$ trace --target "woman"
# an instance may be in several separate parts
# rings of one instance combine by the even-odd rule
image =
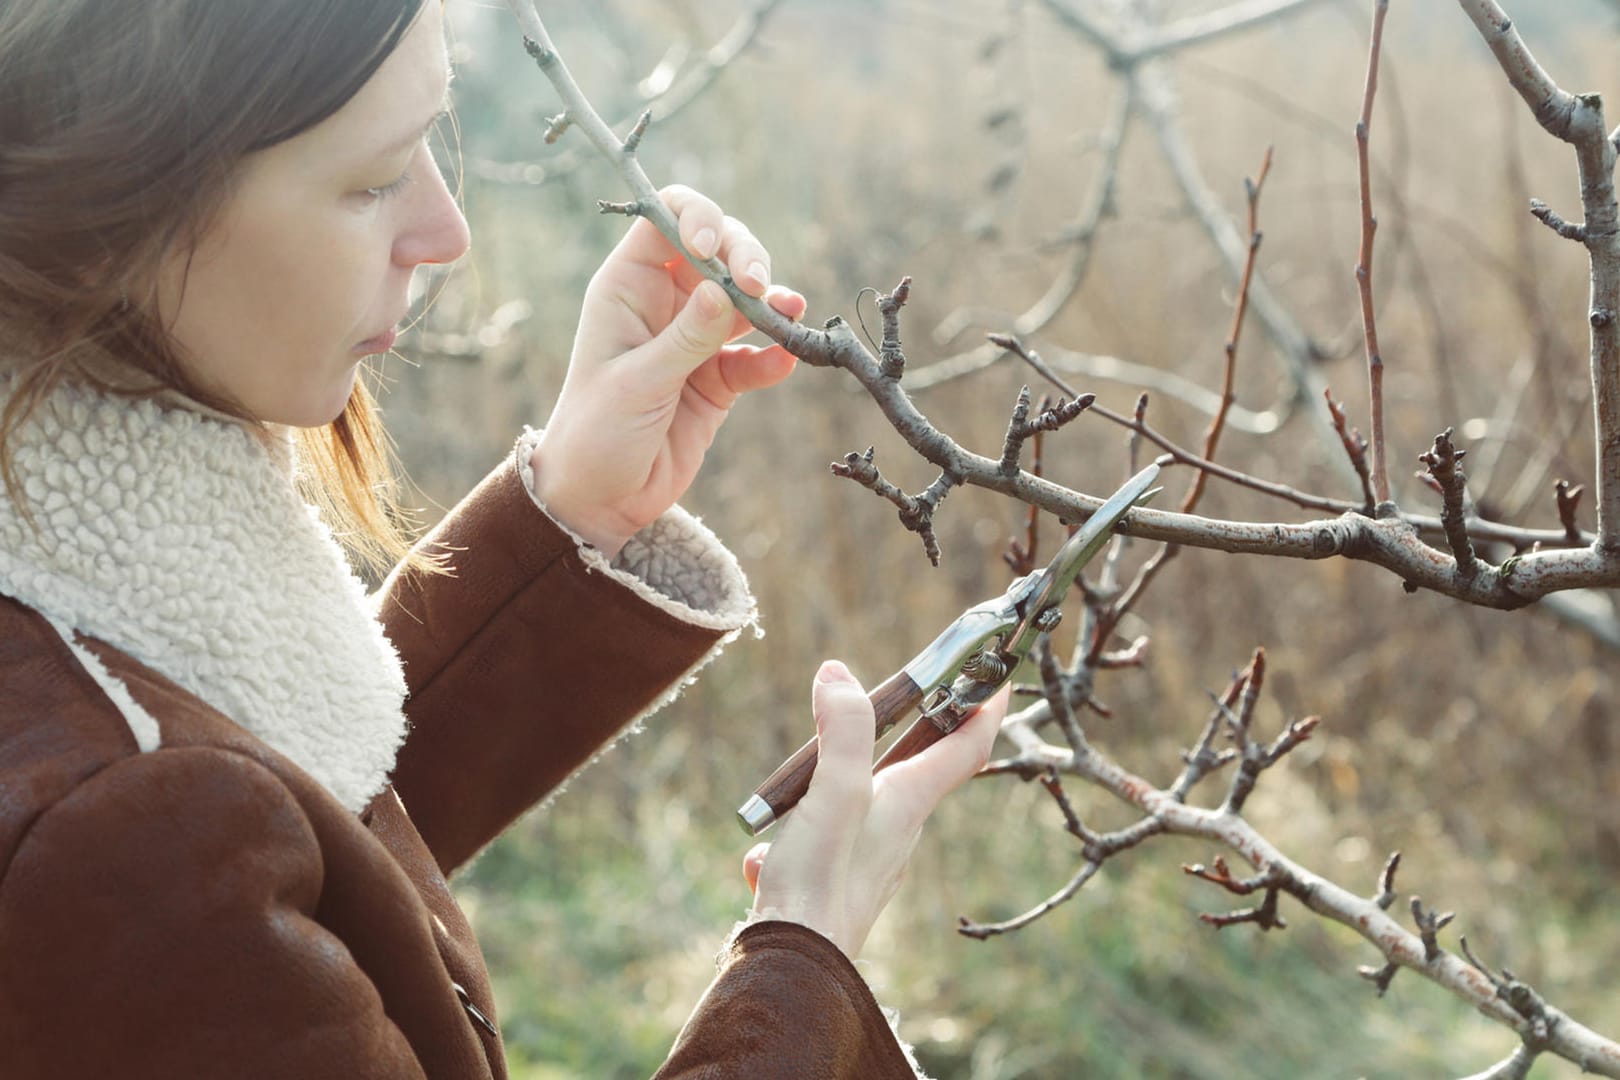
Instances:
[[[734,559],[675,503],[736,398],[786,377],[791,356],[726,343],[746,329],[719,288],[700,280],[646,223],[635,224],[589,285],[568,376],[553,416],[412,551],[394,537],[376,418],[356,374],[365,357],[390,349],[415,267],[459,258],[469,235],[424,141],[448,89],[439,0],[0,0],[0,461],[7,484],[0,500],[0,1077],[498,1077],[506,1073],[484,963],[444,879],[752,621],[753,605]],[[770,850],[744,862],[756,903],[660,1076],[911,1076],[907,1058],[851,963],[934,804],[985,760],[1002,705],[874,783],[870,707],[847,669],[825,663],[811,695],[823,752],[813,787]],[[666,192],[688,249],[725,260],[744,289],[797,319],[804,299],[769,283],[769,255],[747,230],[697,193]],[[333,532],[359,557],[404,556],[377,596],[366,598]]]

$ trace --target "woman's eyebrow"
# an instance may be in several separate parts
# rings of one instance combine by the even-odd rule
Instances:
[[[384,156],[403,149],[414,144],[425,136],[438,123],[450,115],[450,110],[447,105],[438,112],[418,131],[410,133],[391,141],[376,151],[376,156]]]
[[[439,109],[420,129],[401,136],[377,148],[374,152],[374,156],[385,156],[403,149],[419,141],[441,121],[451,114],[451,91],[454,75],[453,70],[447,74],[445,92]]]

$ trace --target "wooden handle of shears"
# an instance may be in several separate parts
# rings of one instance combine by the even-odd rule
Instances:
[[[874,766],[874,774],[901,761],[909,759],[945,737],[948,733],[927,717],[920,717],[909,726],[887,749]]]
[[[769,805],[769,818],[762,821],[743,811],[739,813],[748,832],[756,833],[797,805],[807,791],[818,760],[818,742],[813,737],[778,767],[755,791],[755,797]],[[875,713],[875,736],[884,733],[898,718],[920,705],[924,692],[902,669],[868,694]]]

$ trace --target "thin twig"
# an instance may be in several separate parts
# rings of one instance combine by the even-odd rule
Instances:
[[[1347,456],[1361,484],[1364,499],[1363,512],[1370,517],[1375,513],[1377,501],[1372,488],[1366,453],[1368,448],[1367,441],[1358,430],[1349,426],[1344,408],[1332,395],[1331,390],[1327,390],[1324,395],[1334,428],[1338,435]]]
[[[1455,912],[1442,913],[1425,909],[1419,896],[1412,896],[1410,903],[1411,914],[1419,930],[1419,935],[1423,945],[1425,962],[1432,963],[1444,953],[1438,943],[1438,932],[1453,921],[1455,917]]]
[[[869,447],[864,453],[850,452],[842,462],[831,463],[829,469],[834,475],[853,480],[897,506],[900,521],[910,531],[917,533],[924,545],[926,555],[934,567],[940,564],[941,552],[932,524],[933,512],[955,483],[945,472],[919,496],[911,496],[884,478],[875,464],[875,447]]]
[[[1465,500],[1466,476],[1460,464],[1467,452],[1455,448],[1451,439],[1452,429],[1448,428],[1435,437],[1432,448],[1419,457],[1427,467],[1427,476],[1432,479],[1442,493],[1443,505],[1441,519],[1460,574],[1469,575],[1476,573],[1480,565],[1468,536],[1464,504]]]
[[[1017,930],[1029,925],[1073,897],[1101,868],[1101,862],[1086,861],[1064,887],[1044,901],[1022,914],[1006,921],[986,923],[975,921],[961,915],[958,921],[958,932],[965,936],[981,940],[997,935]]]
[[[1574,543],[1578,542],[1580,531],[1577,521],[1577,511],[1584,488],[1580,485],[1570,485],[1567,481],[1560,479],[1555,482],[1555,495],[1559,518],[1563,525],[1567,536]]]
[[[1224,426],[1227,414],[1235,399],[1234,392],[1237,350],[1248,308],[1248,299],[1262,237],[1258,220],[1258,206],[1261,193],[1272,164],[1273,151],[1269,146],[1264,153],[1260,167],[1254,177],[1244,182],[1248,212],[1249,248],[1242,273],[1225,348],[1220,406],[1206,431],[1202,455],[1205,460],[1213,460]],[[1208,474],[1205,470],[1199,470],[1181,505],[1182,512],[1189,513],[1195,509],[1202,495]]]
[[[1379,505],[1389,502],[1390,492],[1386,459],[1383,399],[1383,359],[1378,343],[1372,284],[1372,260],[1376,220],[1372,211],[1369,159],[1369,143],[1372,110],[1375,96],[1384,22],[1388,8],[1388,0],[1375,0],[1362,111],[1355,130],[1357,150],[1361,221],[1361,240],[1355,275],[1360,296],[1368,374],[1371,423],[1371,451],[1370,472],[1376,501]]]
[[[1545,203],[1538,199],[1532,199],[1530,203],[1530,213],[1560,236],[1584,244],[1587,238],[1587,231],[1584,225],[1566,221]]]

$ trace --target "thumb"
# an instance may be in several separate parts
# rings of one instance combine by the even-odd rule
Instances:
[[[752,893],[757,893],[760,874],[767,854],[771,846],[769,842],[762,842],[753,846],[745,856],[743,869],[745,880]]]
[[[712,281],[704,280],[692,291],[686,303],[666,327],[643,347],[648,362],[657,370],[677,373],[684,377],[720,350],[730,338],[735,315],[731,300],[722,287]]]
[[[818,738],[818,764],[812,779],[812,790],[817,779],[832,779],[837,774],[850,773],[869,787],[875,724],[873,709],[859,682],[841,661],[828,660],[819,668],[813,688],[812,700]]]

